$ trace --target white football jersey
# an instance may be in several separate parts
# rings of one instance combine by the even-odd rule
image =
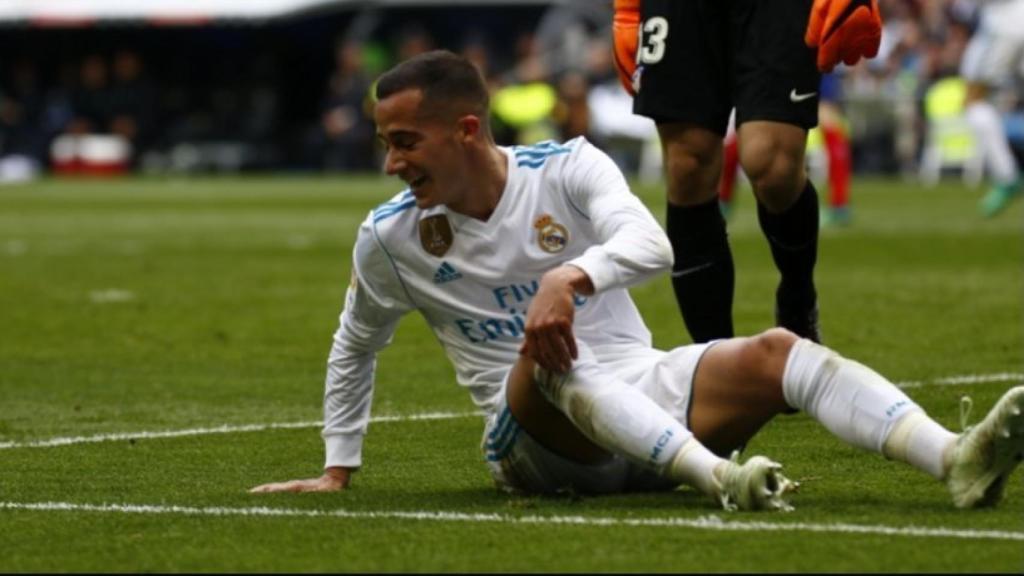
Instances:
[[[327,466],[360,466],[361,449],[370,411],[375,353],[388,343],[402,314],[418,309],[432,329],[455,368],[458,384],[468,388],[476,405],[488,413],[497,404],[505,376],[517,358],[523,340],[526,312],[543,273],[567,262],[587,272],[597,292],[589,297],[577,296],[573,333],[599,357],[621,358],[632,350],[651,347],[651,337],[625,288],[670,269],[673,250],[659,224],[634,194],[612,159],[581,137],[562,144],[546,142],[531,146],[500,147],[508,161],[508,177],[499,203],[486,222],[438,207],[420,210],[408,189],[371,212],[360,228],[353,258],[353,275],[327,367],[324,438],[327,446]]]

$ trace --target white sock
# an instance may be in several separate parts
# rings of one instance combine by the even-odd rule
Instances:
[[[956,441],[958,436],[943,427],[930,418],[922,411],[911,411],[898,421],[883,446],[883,453],[887,458],[908,463],[915,467],[928,473],[937,479],[944,479],[948,470],[947,456],[950,448]]]
[[[1009,145],[1007,137],[998,112],[993,104],[986,100],[980,100],[971,103],[966,109],[965,116],[974,133],[976,144],[986,160],[994,181],[1003,184],[1015,182],[1018,176],[1017,164]]]
[[[690,484],[707,493],[715,494],[714,466],[723,460],[709,451],[694,438],[693,434],[646,395],[613,376],[599,366],[589,349],[578,343],[579,357],[570,372],[563,374],[552,374],[538,367],[534,374],[544,395],[561,410],[585,436],[599,446],[655,471],[675,481]]]
[[[727,461],[713,453],[700,443],[695,437],[690,437],[678,451],[670,466],[669,476],[694,487],[706,494],[717,496],[721,490],[721,485],[716,471],[719,465]]]
[[[793,347],[788,357],[783,377],[783,394],[789,406],[803,410],[816,419],[839,438],[855,446],[881,453],[885,442],[897,422],[908,412],[922,410],[911,399],[878,373],[859,363],[842,357],[833,351],[806,339],[801,339]]]

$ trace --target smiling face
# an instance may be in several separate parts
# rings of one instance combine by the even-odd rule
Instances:
[[[471,135],[467,133],[467,124],[479,123],[474,116],[457,117],[442,110],[435,113],[425,113],[423,91],[411,87],[392,94],[379,101],[375,110],[378,137],[386,148],[385,170],[387,174],[397,176],[408,184],[419,208],[425,209],[439,205],[460,205],[464,199],[469,158],[466,150],[467,140]]]

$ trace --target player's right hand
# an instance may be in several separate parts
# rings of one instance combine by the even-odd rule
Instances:
[[[641,0],[614,0],[613,30],[614,50],[614,56],[619,79],[622,84],[630,94],[635,94],[633,83],[633,77],[637,64],[636,60],[639,40],[639,32]]]
[[[544,369],[559,373],[569,371],[578,354],[573,328],[575,308],[574,301],[577,284],[585,284],[592,287],[589,283],[589,277],[579,268],[564,265],[548,271],[542,277],[536,293],[527,310],[524,332],[524,341],[520,349],[520,354],[531,358]]]
[[[348,487],[351,477],[351,470],[344,468],[328,468],[323,475],[317,478],[294,480],[284,482],[270,483],[257,486],[249,490],[250,493],[301,492],[330,492],[343,490]]]
[[[821,72],[829,72],[841,61],[849,65],[855,64],[861,57],[871,58],[877,54],[881,41],[882,23],[877,0],[814,0],[805,35],[805,42],[808,47],[818,49],[816,65]]]

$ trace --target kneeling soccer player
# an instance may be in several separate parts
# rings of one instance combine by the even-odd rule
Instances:
[[[774,415],[794,409],[805,411],[846,442],[908,463],[947,483],[957,507],[995,504],[1024,447],[1024,386],[1009,390],[981,423],[958,437],[929,418],[919,406],[877,372],[778,327],[757,335],[661,351],[652,348],[650,336],[625,288],[670,270],[673,252],[664,233],[608,156],[580,137],[567,142],[508,147],[495,145],[488,124],[488,95],[481,76],[466,59],[438,50],[403,62],[378,79],[375,116],[379,135],[387,147],[386,170],[408,183],[408,189],[373,211],[361,225],[354,251],[353,276],[328,363],[325,400],[326,471],[321,477],[257,486],[252,492],[341,490],[349,485],[352,473],[362,465],[361,450],[370,412],[376,352],[388,343],[402,314],[417,309],[430,325],[476,404],[488,415],[482,446],[494,480],[501,488],[538,494],[566,489],[592,494],[691,485],[731,509],[789,509],[784,495],[794,487],[774,461],[755,455],[744,462],[720,457],[745,444]]]

